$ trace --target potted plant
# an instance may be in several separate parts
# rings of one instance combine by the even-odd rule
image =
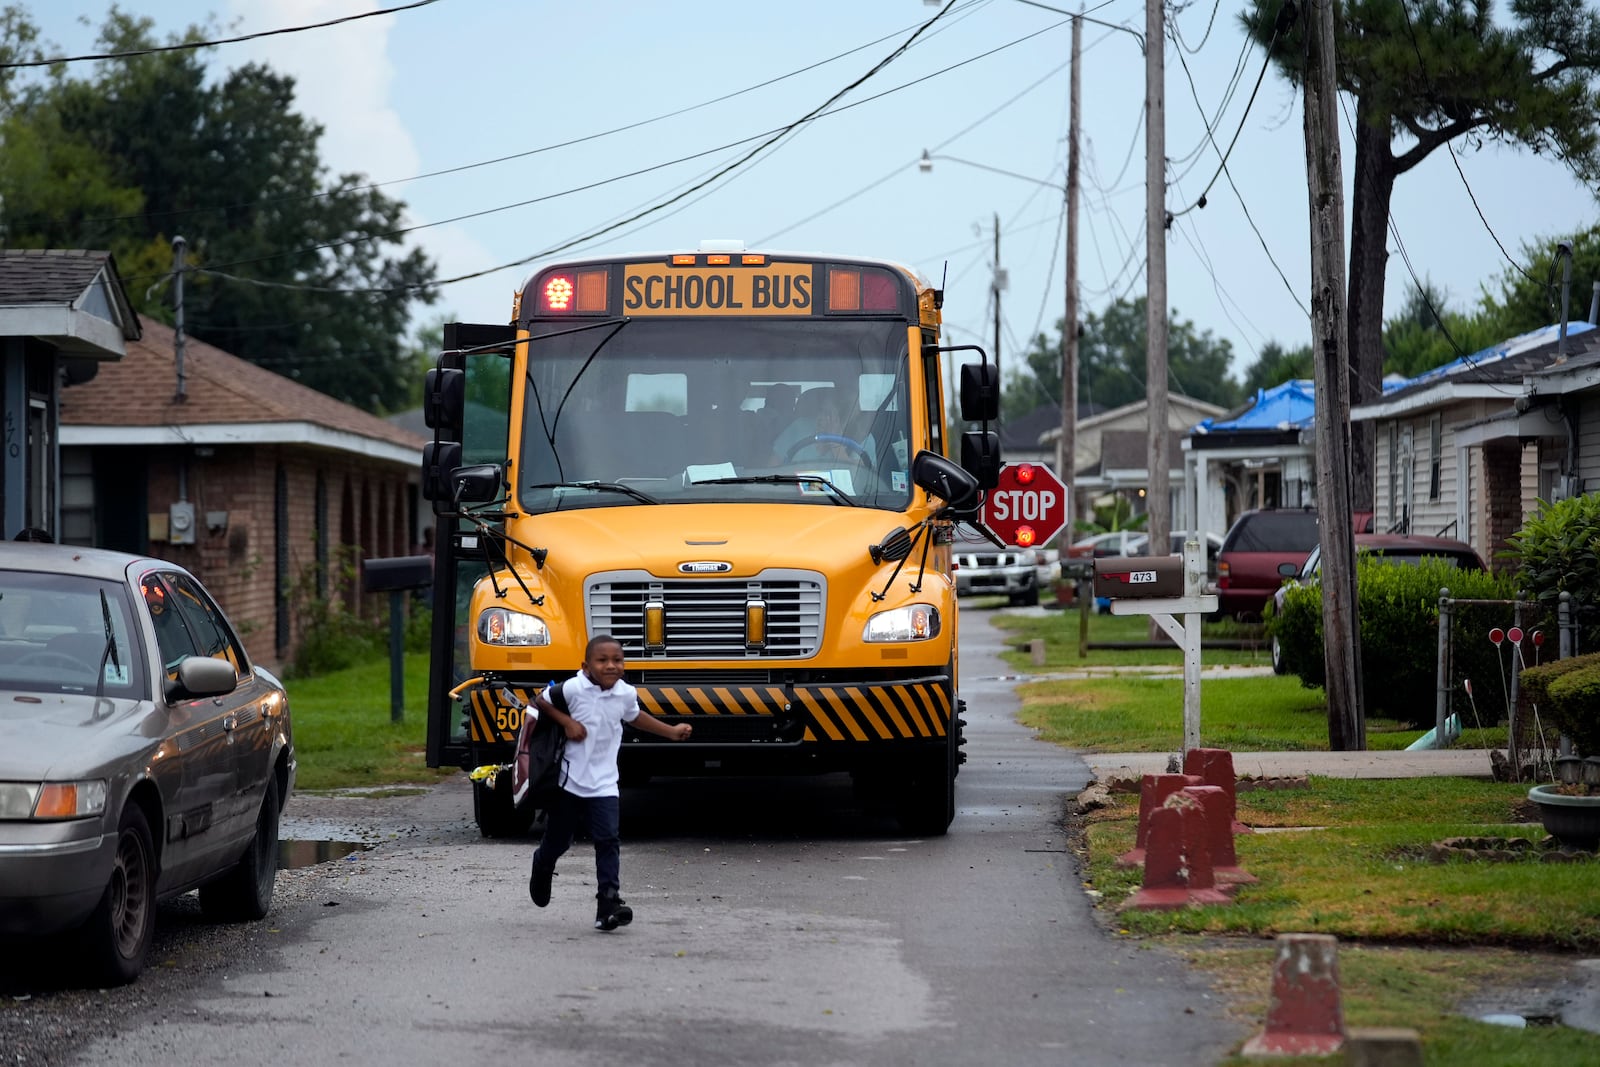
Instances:
[[[1567,846],[1594,851],[1600,848],[1600,776],[1590,769],[1600,770],[1593,756],[1600,756],[1600,653],[1591,653],[1535,666],[1522,671],[1521,684],[1528,699],[1540,709],[1540,716],[1570,740],[1576,752],[1589,758],[1563,757],[1558,781],[1532,787],[1528,798],[1539,807],[1545,829]]]

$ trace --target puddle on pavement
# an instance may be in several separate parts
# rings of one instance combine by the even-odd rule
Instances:
[[[279,840],[279,870],[301,868],[344,858],[358,852],[366,851],[371,846],[359,842],[328,840]]]

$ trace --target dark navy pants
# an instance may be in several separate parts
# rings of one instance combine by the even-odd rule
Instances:
[[[541,844],[535,853],[533,863],[552,871],[557,861],[571,846],[575,833],[580,825],[585,827],[594,844],[598,890],[603,893],[607,890],[618,891],[620,887],[620,869],[619,798],[615,796],[583,798],[562,790],[560,801],[548,812],[547,823]]]

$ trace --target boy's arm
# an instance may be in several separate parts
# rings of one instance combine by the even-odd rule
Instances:
[[[689,723],[667,724],[658,719],[651,713],[641,708],[637,716],[629,724],[643,731],[669,740],[680,741],[688,739],[693,731]]]
[[[549,701],[542,691],[533,696],[533,703],[541,716],[548,715],[563,731],[568,740],[580,742],[586,738],[587,732],[585,727]]]

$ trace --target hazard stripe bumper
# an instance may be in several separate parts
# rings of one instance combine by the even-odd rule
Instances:
[[[695,742],[728,743],[786,740],[817,744],[936,739],[947,737],[951,718],[950,691],[947,678],[856,684],[700,686],[644,686],[637,689],[641,708],[664,720],[689,722],[695,729]],[[503,703],[499,686],[484,685],[468,690],[468,733],[473,743],[514,743],[522,712]],[[511,685],[510,689],[520,701],[529,702],[534,691]]]

